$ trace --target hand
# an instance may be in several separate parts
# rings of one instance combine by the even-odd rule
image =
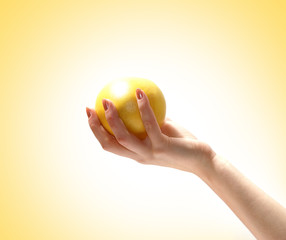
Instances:
[[[285,239],[286,233],[286,209],[246,178],[234,167],[227,161],[215,153],[209,145],[199,140],[185,129],[167,118],[160,128],[157,122],[147,97],[144,92],[137,89],[136,93],[138,105],[143,123],[148,136],[143,140],[139,139],[127,130],[123,122],[118,116],[117,110],[111,101],[107,100],[102,102],[108,108],[105,112],[106,118],[115,136],[108,133],[101,124],[95,110],[87,108],[88,121],[91,129],[103,148],[108,151],[119,155],[133,159],[144,164],[150,164],[174,168],[194,173],[202,179],[230,208],[254,235],[258,239]],[[142,94],[142,98],[137,97]]]
[[[88,121],[91,129],[104,150],[111,152],[118,155],[133,159],[140,163],[146,164],[150,164],[174,168],[194,173],[198,175],[202,174],[204,168],[206,168],[215,154],[208,144],[198,140],[194,135],[168,118],[164,122],[160,129],[157,122],[147,96],[142,90],[137,89],[136,94],[138,106],[144,126],[148,136],[143,140],[138,138],[127,130],[122,120],[119,118],[118,113],[114,105],[110,100],[104,99],[103,104],[107,107],[105,114],[107,120],[115,136],[107,132],[101,124],[95,110],[86,108],[87,114],[89,118]]]

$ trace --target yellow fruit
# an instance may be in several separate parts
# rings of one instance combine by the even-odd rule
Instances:
[[[147,79],[135,77],[127,77],[125,78],[117,79],[111,82],[104,87],[99,93],[96,100],[95,109],[102,124],[107,131],[113,135],[114,135],[105,117],[105,112],[102,103],[102,99],[105,98],[111,100],[115,106],[118,112],[119,116],[122,120],[128,130],[139,138],[143,139],[147,136],[141,117],[138,107],[136,96],[136,89],[138,88],[142,89],[147,96],[149,100],[151,106],[158,122],[160,127],[164,121],[166,112],[166,105],[164,95],[155,83]]]

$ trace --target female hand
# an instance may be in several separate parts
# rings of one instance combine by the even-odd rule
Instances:
[[[107,132],[101,124],[95,110],[86,108],[89,124],[92,131],[104,150],[111,152],[115,154],[133,159],[140,163],[146,164],[150,164],[174,168],[190,172],[199,175],[203,173],[204,168],[206,168],[215,154],[209,145],[199,140],[185,129],[168,118],[164,122],[160,129],[157,122],[147,96],[142,90],[138,89],[136,91],[137,101],[142,120],[147,133],[147,137],[143,141],[127,130],[122,120],[119,118],[118,113],[114,105],[110,100],[104,99],[103,103],[105,110],[105,116],[115,136]]]
[[[126,157],[131,158],[143,164],[150,164],[174,168],[194,173],[202,179],[230,208],[253,234],[258,239],[286,239],[286,209],[260,189],[247,178],[242,175],[239,171],[226,160],[215,153],[208,144],[200,141],[189,132],[168,118],[160,128],[157,122],[147,97],[144,92],[137,89],[136,93],[138,105],[143,123],[148,136],[144,140],[140,140],[127,130],[123,122],[118,116],[117,110],[110,100],[103,101],[106,110],[105,112],[106,118],[115,136],[108,133],[101,124],[94,110],[87,108],[88,121],[91,129],[103,148],[108,151]]]

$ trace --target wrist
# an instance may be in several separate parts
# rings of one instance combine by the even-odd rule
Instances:
[[[209,145],[204,142],[200,141],[193,141],[189,143],[188,143],[186,147],[185,156],[181,158],[176,158],[176,160],[172,162],[171,166],[168,167],[170,167],[185,171],[192,173],[196,175],[204,181],[212,174],[214,167],[215,169],[215,164],[217,155],[216,154]]]
[[[205,144],[203,147],[202,155],[198,160],[198,166],[194,172],[194,174],[198,176],[200,178],[205,182],[209,182],[211,179],[212,175],[213,175],[219,160],[219,158],[218,156],[208,144]]]
[[[197,176],[201,178],[207,185],[212,186],[212,184],[219,175],[223,174],[224,171],[225,173],[225,169],[228,168],[229,164],[227,160],[226,160],[218,154],[214,153],[211,158],[207,161],[198,173]]]

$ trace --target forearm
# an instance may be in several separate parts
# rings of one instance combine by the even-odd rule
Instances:
[[[219,156],[212,159],[209,166],[203,174],[199,176],[231,209],[237,216],[253,234],[258,239],[286,239],[286,209],[270,197],[242,174],[228,162]]]

